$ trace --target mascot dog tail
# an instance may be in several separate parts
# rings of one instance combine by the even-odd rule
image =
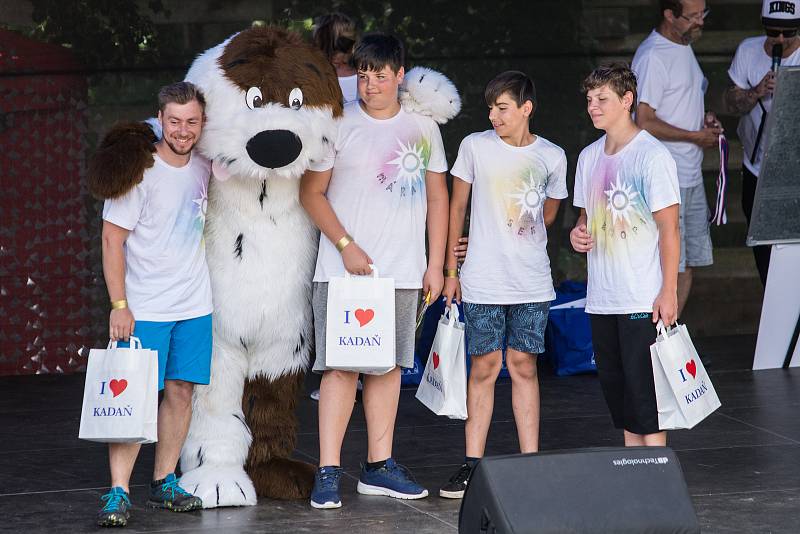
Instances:
[[[144,172],[154,164],[153,154],[155,150],[156,135],[148,124],[139,122],[122,122],[113,126],[106,134],[89,162],[88,169],[88,185],[90,193],[100,200],[122,197],[135,186],[142,181]]]

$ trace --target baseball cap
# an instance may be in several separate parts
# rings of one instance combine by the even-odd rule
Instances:
[[[800,24],[800,0],[763,0],[762,9],[762,22],[764,26],[790,28],[797,28]]]

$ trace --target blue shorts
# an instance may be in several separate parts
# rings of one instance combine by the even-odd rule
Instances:
[[[136,321],[133,335],[141,340],[143,348],[158,351],[159,369],[159,390],[164,389],[164,380],[180,380],[197,384],[208,384],[210,379],[210,370],[212,350],[212,314],[201,317],[183,320],[166,322],[148,321]],[[119,342],[118,347],[128,347],[129,343]]]
[[[521,352],[536,354],[544,353],[544,334],[550,307],[550,302],[536,302],[508,305],[463,303],[466,327],[467,349],[471,357],[501,350],[506,346]]]

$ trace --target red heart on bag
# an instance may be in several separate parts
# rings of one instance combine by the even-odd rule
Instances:
[[[686,363],[685,367],[687,371],[691,374],[693,378],[696,378],[696,364],[694,360],[693,359]]]
[[[357,309],[355,312],[355,316],[358,321],[362,327],[371,321],[374,317],[374,309]]]
[[[122,393],[127,387],[128,383],[126,379],[122,379],[118,380],[116,379],[112,379],[109,384],[109,387],[113,394],[113,397],[115,397]]]
[[[434,369],[437,369],[439,365],[440,361],[440,359],[438,354],[439,353],[433,352],[433,363]]]

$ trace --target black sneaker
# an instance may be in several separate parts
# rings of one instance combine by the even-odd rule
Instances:
[[[125,527],[130,516],[129,510],[131,505],[128,493],[124,491],[121,487],[112,487],[110,492],[102,496],[100,500],[105,503],[98,513],[97,525],[103,527]]]
[[[445,485],[440,489],[439,493],[440,497],[452,499],[459,499],[463,498],[473,467],[466,463],[464,463],[459,468],[451,477]]]
[[[151,483],[150,488],[150,495],[147,504],[152,507],[157,508],[163,508],[177,512],[186,512],[196,510],[202,508],[202,502],[201,498],[193,495],[179,486],[179,479],[174,473],[170,473],[162,482],[157,484]]]

